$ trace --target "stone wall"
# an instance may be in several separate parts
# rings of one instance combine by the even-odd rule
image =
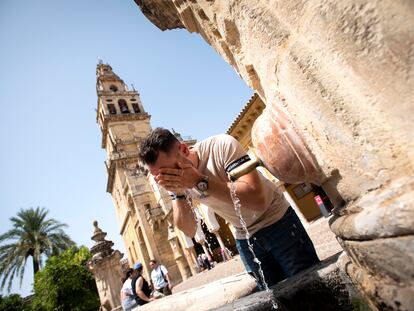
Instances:
[[[376,308],[383,310],[409,310],[414,303],[414,265],[406,264],[414,261],[414,209],[411,203],[414,185],[414,152],[412,136],[414,87],[414,6],[411,0],[358,1],[300,0],[287,1],[239,0],[220,1],[208,0],[135,0],[145,15],[162,30],[180,28],[199,33],[236,71],[259,95],[266,104],[266,109],[255,125],[261,134],[269,125],[263,118],[270,117],[270,130],[262,137],[252,137],[257,147],[264,142],[279,142],[283,137],[285,128],[293,129],[289,143],[299,151],[299,162],[305,169],[292,172],[306,179],[309,171],[314,175],[311,180],[322,184],[331,194],[339,193],[346,203],[346,208],[339,211],[330,226],[353,261],[347,270]],[[284,162],[285,151],[272,150],[261,158],[266,163]],[[267,148],[277,148],[281,145],[267,143]]]

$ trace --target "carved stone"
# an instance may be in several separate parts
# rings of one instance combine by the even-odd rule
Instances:
[[[349,239],[374,242],[364,248],[366,252],[383,256],[385,261],[394,262],[396,270],[403,272],[414,252],[413,247],[404,247],[403,236],[412,241],[414,154],[412,128],[414,117],[413,101],[414,95],[414,7],[411,1],[373,0],[328,1],[322,0],[307,1],[301,0],[252,1],[247,0],[211,1],[135,0],[146,16],[162,30],[185,27],[188,31],[199,33],[237,72],[259,95],[266,105],[265,115],[257,121],[252,138],[263,160],[281,180],[320,182],[338,207],[344,199],[347,207],[337,211],[332,227],[348,253],[355,251]],[[397,304],[392,297],[414,297],[414,289],[410,284],[387,282],[392,273],[386,268],[381,275],[371,269],[375,261],[364,263],[361,256],[350,255],[354,269],[349,273],[371,300],[371,305],[380,310],[410,310],[413,305],[409,299],[398,298]],[[384,253],[373,244],[383,236],[388,236],[403,251],[395,254]],[[292,138],[286,139],[283,128],[291,130]],[[362,284],[363,280],[370,282],[370,287]],[[390,293],[379,298],[378,293]]]

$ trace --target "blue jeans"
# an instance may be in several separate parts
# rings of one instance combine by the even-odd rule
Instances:
[[[284,216],[277,222],[267,227],[261,229],[251,236],[249,240],[253,246],[254,252],[261,265],[267,285],[271,286],[319,262],[314,246],[294,210],[290,206]],[[253,254],[249,251],[247,240],[236,240],[236,245],[243,263],[248,273],[255,277],[258,286],[260,290],[265,289],[259,273],[259,265],[254,260]]]

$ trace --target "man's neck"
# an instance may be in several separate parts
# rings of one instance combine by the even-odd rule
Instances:
[[[194,167],[198,169],[199,163],[199,159],[198,155],[196,151],[190,150],[190,153],[188,157],[193,164]]]

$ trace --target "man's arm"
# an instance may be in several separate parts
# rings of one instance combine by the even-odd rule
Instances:
[[[179,200],[173,200],[173,217],[175,226],[181,230],[185,235],[191,238],[196,234],[197,224],[192,210],[186,199],[181,199]]]
[[[233,182],[234,186],[237,196],[240,200],[242,206],[249,209],[259,211],[264,211],[267,207],[265,200],[264,189],[261,179],[257,170],[255,170],[241,177],[237,181]],[[213,196],[221,200],[231,202],[231,195],[230,195],[232,184],[231,182],[223,182],[217,179],[211,178],[209,181],[209,189],[208,193]]]
[[[140,299],[141,298],[144,301],[149,302],[152,300],[148,297],[146,295],[142,290],[143,282],[143,278],[141,277],[140,276],[136,283],[136,293]]]
[[[171,291],[172,287],[172,284],[169,273],[168,272],[167,270],[164,266],[162,267],[161,268],[166,279],[168,283],[168,286]]]
[[[253,210],[262,211],[266,209],[264,190],[262,181],[257,170],[253,171],[239,178],[234,184],[236,193],[240,200],[243,207]],[[166,168],[159,169],[160,174],[156,177],[156,181],[161,185],[168,190],[169,184],[174,183],[176,188],[187,189],[193,188],[204,176],[194,167],[188,164],[179,163],[180,169]],[[185,207],[189,204],[184,200],[176,200],[177,205],[173,215],[177,226],[188,236],[192,238],[195,233],[196,228],[191,221],[189,215],[195,222],[191,209],[186,210]],[[226,202],[232,202],[230,194],[231,182],[223,182],[216,178],[209,178],[209,185],[208,194]],[[188,235],[180,226],[184,228],[193,235]]]

